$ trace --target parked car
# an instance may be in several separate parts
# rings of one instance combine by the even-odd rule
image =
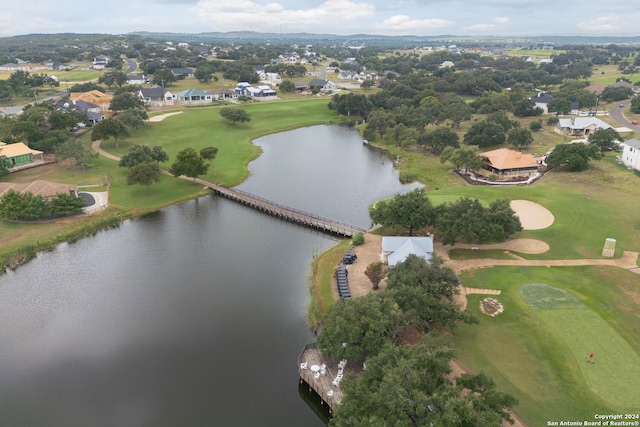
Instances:
[[[637,125],[638,123],[638,121],[634,120],[632,120],[631,123],[633,125]]]
[[[619,104],[620,109],[621,108],[624,108],[625,105],[623,104]]]

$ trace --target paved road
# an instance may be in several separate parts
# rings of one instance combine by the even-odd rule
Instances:
[[[609,111],[609,117],[618,123],[636,132],[640,133],[640,126],[631,124],[631,123],[624,115],[624,109],[630,104],[629,100],[619,103],[612,107]],[[624,105],[626,107],[621,109],[620,104]]]
[[[128,59],[126,59],[128,66],[129,67],[125,73],[128,75],[132,74],[137,68],[137,64],[134,60]]]
[[[12,106],[0,107],[0,116],[4,115],[7,116],[11,116],[18,115],[22,113],[23,109],[26,105],[32,105],[35,103],[33,102],[26,104],[22,105]],[[38,100],[38,103],[40,103],[52,100],[56,100],[61,98],[67,95],[67,91],[63,91],[56,94],[52,96],[46,97]]]

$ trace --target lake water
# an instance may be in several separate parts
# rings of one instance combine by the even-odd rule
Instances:
[[[306,311],[309,299],[308,278],[312,256],[336,244],[334,238],[265,215],[217,196],[209,196],[161,211],[45,253],[20,268],[0,276],[0,426],[323,426],[322,422],[299,396],[296,361],[303,344],[316,340],[306,325]],[[239,188],[277,202],[365,227],[370,225],[367,210],[369,202],[417,187],[401,185],[389,159],[363,145],[356,131],[341,126],[316,126],[257,139],[264,155],[250,164],[251,177]]]

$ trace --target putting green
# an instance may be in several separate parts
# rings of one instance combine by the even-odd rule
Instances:
[[[614,329],[592,310],[566,291],[541,284],[528,284],[520,287],[520,294],[524,301],[535,309],[550,333],[564,342],[571,351],[571,355],[566,356],[568,360],[573,359],[575,364],[580,370],[592,390],[602,398],[621,408],[635,409],[639,407],[638,398],[640,394],[640,356]],[[589,362],[590,353],[594,354],[594,363]]]

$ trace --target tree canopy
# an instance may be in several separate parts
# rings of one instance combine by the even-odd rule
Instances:
[[[168,171],[172,174],[177,177],[184,175],[194,179],[201,175],[205,174],[207,172],[209,165],[194,148],[186,148],[178,153],[175,160]]]
[[[464,136],[464,143],[468,145],[474,145],[480,147],[485,147],[496,146],[504,144],[506,138],[503,126],[496,122],[491,120],[483,120],[471,126],[471,127]]]
[[[130,147],[125,155],[121,157],[119,164],[118,162],[119,167],[126,167],[131,168],[139,164],[147,162],[165,162],[169,160],[169,158],[167,154],[161,146],[150,147],[146,145],[139,145],[137,144]]]
[[[130,136],[129,128],[123,123],[115,118],[109,118],[100,122],[93,127],[91,135],[91,141],[102,140],[106,140],[113,137],[115,142],[116,147],[118,147],[118,139]]]
[[[387,226],[394,225],[400,225],[408,230],[409,235],[413,234],[414,229],[424,227],[433,223],[434,219],[434,211],[431,202],[422,189],[417,189],[404,194],[400,194],[390,199],[378,202],[371,206],[369,210],[370,216],[373,222],[379,224]]]
[[[608,129],[598,129],[589,135],[588,139],[589,143],[594,145],[598,147],[601,152],[609,151],[615,149],[616,146],[615,141],[623,141],[621,136],[613,127]]]
[[[574,144],[567,144],[557,145],[552,152],[546,157],[545,162],[549,168],[557,168],[562,166],[568,171],[574,172],[586,170],[588,168],[590,160],[598,160],[602,158],[602,156],[597,146],[590,144],[588,145],[578,143]]]
[[[147,186],[147,192],[150,192],[150,185],[154,182],[159,182],[161,172],[157,161],[146,161],[132,166],[127,175],[127,184],[130,185],[138,184]]]
[[[419,427],[442,426],[456,427],[501,425],[502,420],[513,421],[507,409],[517,405],[517,398],[497,390],[495,382],[484,374],[473,375],[463,374],[454,381],[447,376],[451,371],[449,363],[455,352],[442,340],[426,335],[419,344],[411,345],[388,345],[376,355],[367,359],[367,369],[359,380],[347,379],[341,384],[344,394],[341,404],[336,407],[331,423],[334,427],[375,426],[415,426]]]
[[[224,107],[219,112],[220,116],[230,121],[234,125],[237,123],[251,122],[251,116],[247,113],[245,109],[237,107]]]

